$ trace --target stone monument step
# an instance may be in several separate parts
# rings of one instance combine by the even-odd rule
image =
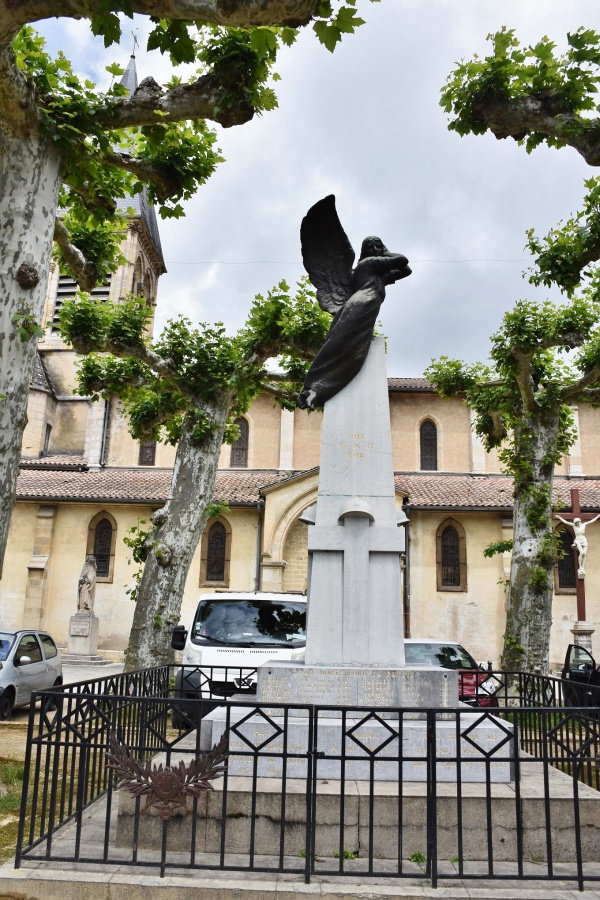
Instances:
[[[95,655],[90,655],[67,653],[61,652],[62,663],[71,666],[98,666],[113,665],[114,661],[103,656]]]

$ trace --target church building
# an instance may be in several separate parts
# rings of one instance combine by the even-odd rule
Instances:
[[[36,364],[32,376],[18,490],[0,590],[0,621],[3,628],[43,628],[51,632],[61,647],[66,647],[70,617],[76,612],[78,579],[87,554],[97,559],[95,612],[99,619],[99,653],[119,659],[127,645],[134,607],[129,595],[136,566],[123,539],[167,501],[175,452],[172,446],[133,441],[119,401],[92,401],[74,394],[76,353],[62,341],[56,322],[62,301],[76,292],[76,285],[53,264]],[[512,535],[512,481],[502,474],[496,452],[487,454],[471,426],[470,412],[460,398],[440,399],[425,378],[388,378],[397,506],[408,515],[406,550],[403,559],[403,597],[405,632],[412,637],[459,641],[477,660],[499,662],[504,628],[510,553],[484,558],[484,547]],[[241,435],[234,445],[222,447],[214,499],[228,503],[228,510],[207,524],[188,574],[181,621],[188,626],[200,594],[217,590],[305,591],[307,574],[307,527],[300,516],[317,498],[322,413],[279,410],[268,395],[260,395],[239,423]],[[155,212],[142,194],[126,202],[133,208],[121,246],[125,262],[95,294],[117,302],[129,294],[141,295],[154,309],[159,279],[165,268]],[[600,410],[582,405],[574,411],[578,438],[557,471],[554,488],[555,509],[571,509],[571,489],[577,487],[582,511],[600,512]],[[557,522],[566,554],[556,569],[551,648],[551,669],[560,668],[576,618],[576,581],[571,530]],[[585,571],[587,619],[596,629],[600,620],[600,522],[588,528],[589,551]]]

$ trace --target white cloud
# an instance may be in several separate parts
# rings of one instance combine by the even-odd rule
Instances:
[[[596,0],[458,0],[385,0],[375,4],[359,0],[358,9],[367,23],[330,55],[308,31],[280,60],[279,109],[237,129],[219,130],[219,142],[227,160],[187,206],[187,219],[159,223],[168,272],[159,285],[158,323],[181,312],[193,320],[224,320],[232,329],[240,326],[256,292],[264,293],[283,276],[292,284],[302,273],[299,242],[299,224],[310,205],[327,194],[336,193],[340,218],[356,250],[365,234],[379,233],[388,246],[414,258],[414,275],[389,289],[381,316],[389,341],[390,375],[420,375],[432,356],[443,354],[473,360],[487,356],[489,335],[498,327],[502,313],[522,296],[545,298],[546,291],[534,291],[521,276],[526,229],[533,226],[543,234],[578,207],[589,170],[574,151],[539,149],[529,156],[512,141],[497,142],[492,136],[461,138],[448,130],[438,94],[456,60],[487,53],[486,36],[506,23],[525,41],[536,41],[546,33],[558,42],[580,25],[599,29]],[[124,65],[131,51],[127,28],[121,52],[105,51],[83,23],[61,24],[63,50],[99,73],[115,57]],[[137,51],[139,79],[152,75],[160,83],[169,79],[169,60]],[[140,29],[140,44],[148,25]]]

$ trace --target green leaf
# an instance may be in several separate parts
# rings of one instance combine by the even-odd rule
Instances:
[[[341,30],[336,26],[328,24],[322,21],[317,21],[313,23],[313,28],[319,40],[330,52],[334,51],[337,44],[341,39]]]

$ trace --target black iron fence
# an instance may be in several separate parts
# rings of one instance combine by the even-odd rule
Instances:
[[[583,884],[599,880],[600,800],[597,765],[599,736],[598,707],[573,705],[566,685],[557,679],[499,673],[498,706],[433,709],[353,708],[255,702],[251,692],[255,670],[213,671],[164,667],[97,680],[37,695],[42,704],[31,712],[16,865],[32,860],[155,867],[161,873],[191,869],[294,873],[309,880],[314,873],[428,879],[433,885],[458,879],[561,879]],[[227,699],[211,690],[213,683],[221,693],[233,680],[243,699]]]

